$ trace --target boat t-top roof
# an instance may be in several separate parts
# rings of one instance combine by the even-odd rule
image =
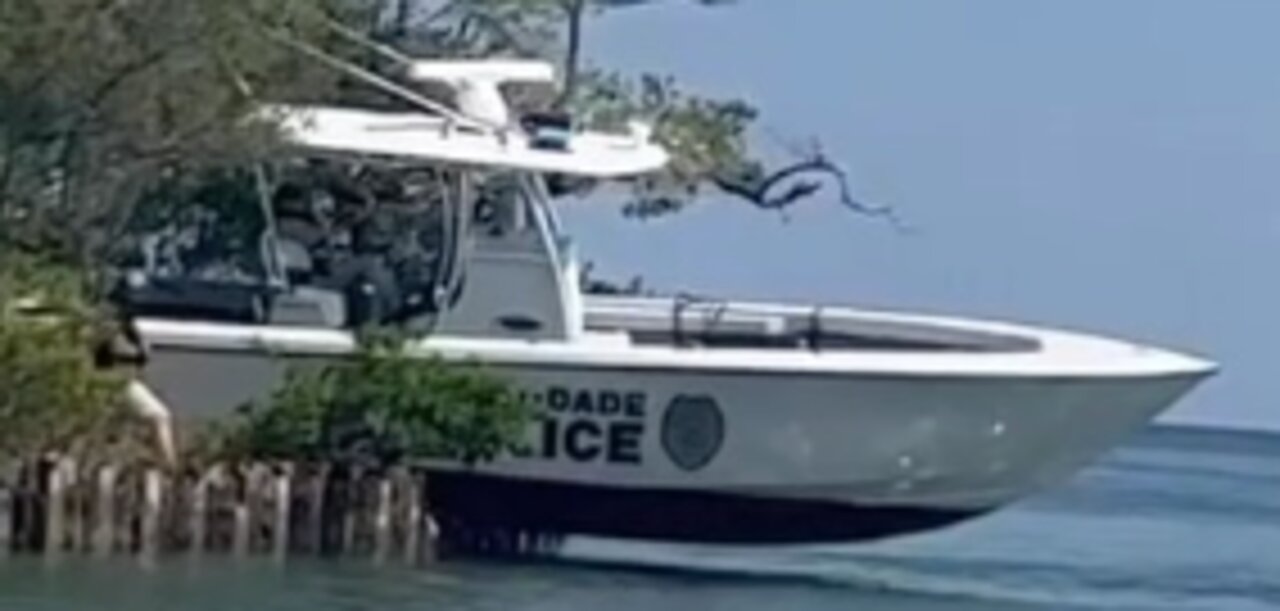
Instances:
[[[560,173],[606,179],[640,175],[661,169],[669,159],[666,149],[651,140],[651,129],[636,122],[628,135],[572,130],[562,133],[539,132],[510,119],[510,111],[499,87],[508,82],[554,82],[554,70],[548,63],[523,61],[474,60],[470,61],[420,61],[408,66],[407,74],[411,79],[437,81],[451,87],[456,95],[456,109],[422,98],[413,100],[421,106],[431,105],[439,114],[424,112],[389,112],[334,106],[273,105],[266,110],[272,118],[278,120],[287,138],[297,145],[314,151],[341,155],[387,157],[442,163],[512,169],[541,173]]]

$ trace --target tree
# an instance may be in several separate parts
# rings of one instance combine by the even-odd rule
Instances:
[[[583,32],[593,14],[637,4],[644,0],[153,0],[0,0],[0,282],[0,392],[0,415],[20,423],[0,434],[0,451],[36,451],[79,443],[101,418],[112,418],[120,381],[92,367],[89,349],[102,319],[90,314],[104,295],[106,273],[132,245],[130,227],[143,205],[178,210],[188,200],[232,194],[238,202],[253,198],[253,178],[243,170],[274,153],[279,142],[274,123],[258,112],[263,102],[362,100],[433,107],[432,90],[399,78],[405,52],[433,57],[535,56],[560,62],[564,79],[558,93],[516,87],[511,94],[519,109],[570,110],[588,127],[612,130],[633,119],[648,119],[674,159],[664,174],[634,180],[630,214],[646,216],[679,210],[710,187],[768,210],[783,210],[818,192],[827,179],[837,183],[842,204],[867,213],[885,213],[854,200],[843,172],[815,147],[790,166],[770,171],[754,154],[747,135],[758,113],[743,101],[710,99],[688,94],[669,78],[650,74],[628,77],[590,64],[584,57]],[[516,412],[500,389],[439,365],[412,368],[404,355],[384,352],[295,377],[267,408],[247,414],[259,448],[284,447],[315,452],[331,442],[332,425],[356,405],[375,406],[360,420],[384,458],[398,452],[439,454],[471,461],[490,457],[508,442],[506,418]],[[34,325],[14,304],[31,292],[57,296],[58,315]],[[294,436],[300,431],[277,425],[320,421],[323,438]],[[376,81],[399,96],[355,92]],[[383,391],[361,382],[365,378],[386,381]],[[445,400],[465,407],[442,411]],[[475,437],[459,431],[475,425]]]
[[[129,247],[127,227],[137,203],[158,184],[197,180],[211,167],[239,165],[268,154],[275,140],[270,122],[249,120],[261,101],[338,100],[353,95],[351,71],[334,70],[335,64],[366,69],[369,75],[397,85],[393,58],[404,52],[434,57],[518,56],[551,59],[562,65],[563,82],[558,94],[516,92],[521,106],[571,109],[585,125],[608,130],[640,117],[653,122],[656,136],[673,152],[673,161],[665,172],[635,180],[629,214],[647,216],[679,210],[709,188],[768,210],[782,210],[818,192],[826,181],[835,181],[841,203],[863,212],[882,214],[887,210],[865,206],[853,197],[844,172],[816,147],[798,153],[798,162],[772,171],[756,157],[747,137],[757,111],[742,100],[713,100],[687,93],[670,78],[649,74],[630,77],[592,65],[585,59],[582,36],[592,14],[644,3],[639,0],[196,0],[181,3],[160,0],[0,0],[0,247],[40,253],[90,270]]]
[[[258,101],[324,96],[334,77],[296,53],[260,36],[260,27],[281,27],[323,38],[325,30],[315,21],[315,2],[303,0],[128,0],[0,0],[0,248],[17,249],[93,272],[119,248],[134,207],[144,193],[162,179],[182,180],[207,167],[241,163],[262,153],[272,140],[271,125],[251,119]]]
[[[780,211],[819,193],[826,183],[834,183],[840,204],[867,215],[893,217],[890,208],[865,204],[854,196],[847,174],[816,145],[791,151],[797,160],[772,170],[756,156],[748,136],[759,112],[743,100],[718,100],[690,94],[669,77],[653,74],[629,76],[588,64],[582,44],[589,17],[606,11],[646,4],[648,0],[448,0],[432,2],[405,0],[374,0],[352,3],[363,7],[364,17],[345,24],[360,38],[376,42],[384,49],[397,48],[428,56],[477,57],[505,56],[542,58],[559,63],[563,81],[555,96],[516,96],[518,104],[571,110],[582,123],[596,129],[618,129],[637,117],[652,121],[656,137],[672,154],[672,163],[663,172],[633,181],[632,199],[625,209],[628,214],[642,218],[681,210],[709,188],[764,210]],[[706,6],[732,4],[733,0],[695,0]]]
[[[123,377],[97,367],[88,347],[98,344],[110,331],[87,301],[80,278],[71,270],[27,257],[0,253],[0,423],[0,465],[16,458],[35,456],[48,452],[87,453],[120,440],[115,438],[127,429],[128,417],[122,402]]]

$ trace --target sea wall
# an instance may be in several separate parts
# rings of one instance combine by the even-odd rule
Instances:
[[[34,460],[15,466],[0,482],[0,554],[29,553],[57,556],[62,554],[131,555],[145,560],[176,554],[270,555],[280,558],[298,554],[366,557],[375,562],[422,563],[435,558],[441,533],[426,503],[428,477],[424,471],[404,467],[382,472],[323,464],[276,463],[220,464],[170,471],[155,468],[109,464],[82,465],[66,458]]]

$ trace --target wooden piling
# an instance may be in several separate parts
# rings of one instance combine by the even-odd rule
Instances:
[[[404,508],[403,559],[406,564],[412,566],[416,565],[421,559],[422,533],[422,507],[420,495],[420,490],[412,470],[404,470],[402,484]]]
[[[233,556],[240,558],[247,556],[250,550],[250,509],[247,497],[251,488],[251,484],[244,470],[240,469],[236,475],[237,485],[232,498],[232,527],[231,550]]]
[[[419,503],[420,513],[419,527],[421,531],[421,537],[419,545],[418,558],[419,562],[433,562],[438,558],[439,548],[442,534],[441,529],[428,503],[430,482],[424,472],[418,472],[413,478],[415,489],[415,499]]]
[[[195,486],[192,492],[190,508],[189,508],[187,532],[189,533],[188,552],[192,557],[199,557],[205,549],[207,540],[209,481],[206,476],[197,476]]]
[[[142,504],[144,495],[142,474],[138,469],[122,467],[111,492],[112,501],[115,505],[112,528],[116,534],[115,548],[117,552],[133,554],[139,551],[138,533],[141,523]]]
[[[21,465],[15,491],[15,501],[14,505],[15,519],[13,538],[16,548],[22,551],[42,551],[40,544],[42,532],[45,526],[43,518],[42,490],[43,468],[42,461],[32,461]]]
[[[161,517],[163,508],[164,480],[162,473],[158,470],[153,468],[146,470],[143,474],[143,488],[140,519],[139,540],[138,548],[143,560],[154,560],[158,555],[161,545],[160,537],[161,533]]]
[[[209,535],[211,515],[211,497],[214,486],[220,484],[224,478],[224,467],[220,465],[215,465],[195,478],[195,486],[191,496],[191,503],[188,517],[188,531],[190,535],[188,551],[194,558],[203,554],[209,546]]]
[[[274,544],[271,529],[274,523],[275,507],[272,497],[273,489],[272,483],[273,479],[272,469],[265,464],[255,463],[245,468],[243,496],[244,502],[249,512],[249,553],[256,553],[272,549]]]
[[[381,477],[377,483],[377,502],[374,509],[375,513],[373,521],[374,531],[374,550],[372,556],[376,564],[384,564],[391,555],[394,502],[393,495],[394,491],[393,484],[394,480],[388,477]]]
[[[139,469],[108,463],[85,469],[69,460],[22,463],[17,477],[0,477],[0,557],[10,550],[40,553],[51,559],[70,552],[88,552],[98,557],[130,552],[148,563],[167,551],[185,552],[195,558],[218,551],[240,557],[263,553],[281,562],[292,552],[368,556],[379,565],[397,558],[412,566],[434,556],[434,544],[440,533],[426,502],[425,481],[420,473],[404,468],[381,474],[356,468],[335,469],[328,465],[254,464],[234,469],[219,465],[172,475],[155,468]],[[508,540],[488,541],[497,550],[511,546]]]
[[[307,512],[302,530],[303,534],[301,543],[305,551],[319,555],[324,549],[324,530],[325,500],[331,470],[326,464],[310,470],[306,500]]]
[[[55,558],[62,551],[65,532],[65,497],[66,491],[65,472],[59,459],[53,459],[47,463],[46,482],[45,526],[43,540],[46,558]]]
[[[344,482],[343,507],[341,542],[339,553],[343,555],[351,555],[356,552],[357,532],[359,521],[360,494],[363,477],[363,470],[358,467],[353,467],[348,470],[347,477]]]
[[[292,482],[294,475],[294,470],[292,465],[285,463],[273,477],[273,492],[275,504],[274,523],[272,527],[272,557],[279,562],[284,560],[290,548],[291,528],[292,493]]]
[[[3,560],[9,556],[13,545],[14,510],[14,493],[9,480],[0,480],[0,560]]]
[[[91,546],[95,554],[99,556],[107,556],[114,552],[116,543],[115,523],[116,519],[115,505],[118,468],[113,465],[107,464],[99,467],[95,479],[94,508],[92,515],[94,525],[91,530]]]
[[[63,471],[64,484],[66,488],[66,497],[64,501],[64,516],[65,524],[64,545],[75,553],[84,550],[84,542],[86,538],[85,493],[81,483],[80,470],[76,461],[69,456],[60,461],[60,467]]]

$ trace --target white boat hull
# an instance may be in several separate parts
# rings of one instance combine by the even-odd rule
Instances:
[[[492,527],[690,541],[769,542],[861,540],[932,529],[982,514],[1062,481],[1169,407],[1210,371],[1193,365],[1167,371],[1100,376],[859,371],[771,371],[750,367],[666,367],[638,356],[633,367],[607,359],[542,358],[541,363],[515,357],[521,347],[508,345],[490,354],[469,350],[526,391],[544,415],[531,433],[528,456],[506,458],[470,469],[440,463],[432,488],[438,508]],[[255,330],[258,350],[175,339],[180,326],[151,325],[153,357],[145,375],[182,416],[225,414],[235,406],[269,393],[289,363],[326,354],[317,338],[308,353],[297,340],[285,353]]]

